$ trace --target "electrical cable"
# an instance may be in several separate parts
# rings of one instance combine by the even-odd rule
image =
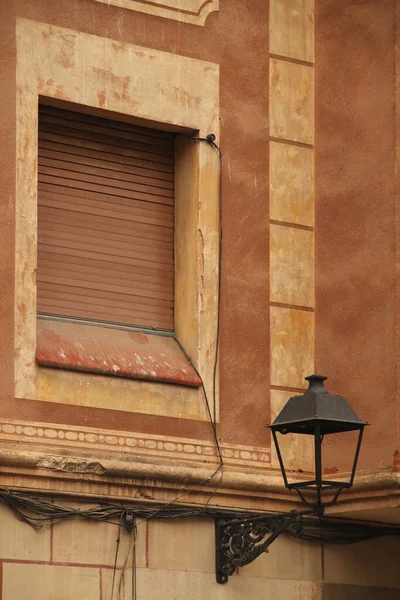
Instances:
[[[220,329],[221,301],[222,263],[222,168],[222,160],[223,154],[220,148],[215,142],[216,138],[215,134],[211,133],[204,138],[187,136],[187,139],[197,142],[205,142],[213,147],[218,152],[219,164],[218,214],[218,281],[217,304],[217,321],[215,343],[215,350],[213,370],[213,414],[211,415],[210,406],[204,384],[202,381],[202,388],[206,401],[206,405],[213,432],[215,442],[220,462],[220,467],[215,474],[220,470],[221,474],[220,479],[205,504],[206,509],[210,502],[222,484],[224,471],[224,463],[217,432],[217,417],[216,412],[217,400],[216,396],[217,382],[217,370],[219,355]],[[200,378],[200,374],[197,373]]]
[[[222,218],[222,173],[222,160],[223,154],[219,146],[215,142],[215,134],[210,134],[206,137],[206,141],[210,144],[217,150],[219,159],[219,187],[218,196],[219,200],[218,205],[218,257],[218,287],[217,310],[216,348],[215,353],[213,376],[213,421],[216,426],[216,386],[217,370],[219,355],[220,327],[221,305],[222,270],[222,253],[223,249],[222,240],[223,235]]]
[[[121,536],[120,538],[122,524],[123,514],[122,512],[121,514],[119,524],[118,533],[116,543],[116,549],[114,559],[113,575],[112,580],[111,595],[110,600],[113,600],[114,592],[115,581],[117,564],[120,542]]]
[[[219,160],[218,218],[218,281],[217,304],[217,321],[215,345],[215,352],[213,370],[213,417],[212,422],[215,429],[216,427],[216,387],[217,371],[219,352],[220,328],[221,302],[222,265],[222,253],[223,249],[222,242],[223,231],[222,222],[222,185],[223,181],[222,160],[223,154],[219,145],[215,142],[216,138],[215,134],[211,133],[204,137],[196,137],[183,134],[178,135],[194,142],[205,142],[217,151]],[[217,434],[215,430],[214,434],[220,460],[223,464],[222,454],[219,446]],[[208,411],[211,419],[211,413],[206,393],[203,385],[203,389],[206,399]],[[200,375],[194,365],[192,365],[198,375],[201,379]]]
[[[211,413],[210,405],[205,387],[201,377],[195,365],[191,364],[202,382],[201,386],[205,399],[207,411],[212,429],[220,464],[218,468],[211,477],[197,485],[197,487],[207,482],[211,479],[220,471],[221,475],[217,484],[211,493],[205,504],[206,509],[210,502],[222,484],[224,471],[224,463],[222,453],[218,439],[216,407],[217,403],[216,393],[217,385],[217,370],[219,354],[220,328],[221,301],[222,263],[222,160],[223,154],[220,148],[215,142],[216,138],[215,134],[211,133],[204,137],[196,137],[183,134],[179,134],[183,137],[195,142],[205,142],[217,151],[219,160],[219,178],[218,201],[218,275],[217,308],[217,321],[215,341],[215,349],[213,369],[213,412]],[[183,351],[184,351],[178,339],[174,337]],[[192,488],[189,492],[196,488]]]
[[[124,561],[119,579],[118,590],[118,600],[121,600],[122,598],[121,592],[124,592],[126,579],[125,575],[126,573],[129,557],[131,554],[131,567],[132,571],[131,575],[132,595],[132,600],[135,600],[136,596],[136,588],[135,584],[136,580],[136,526],[132,526],[130,534],[131,533],[129,545],[126,554]],[[116,571],[116,564],[114,568]]]
[[[253,513],[215,508],[172,506],[173,501],[167,504],[161,504],[155,509],[146,505],[136,505],[128,508],[124,506],[111,503],[101,503],[98,507],[80,510],[55,504],[50,504],[45,500],[26,493],[7,490],[0,488],[0,496],[19,519],[38,529],[46,523],[52,523],[62,519],[81,518],[102,522],[106,522],[118,527],[117,543],[119,548],[121,530],[126,527],[126,516],[128,512],[133,519],[142,519],[133,526],[136,531],[138,524],[151,518],[164,519],[177,519],[193,517],[221,519],[230,521],[236,519],[249,521],[282,516],[282,513]],[[384,536],[400,536],[400,527],[384,524],[325,517],[321,520],[313,517],[303,517],[300,522],[289,526],[284,532],[290,536],[310,541],[333,543],[352,543]],[[114,562],[116,569],[117,557]],[[131,524],[128,531],[132,531]]]
[[[157,510],[154,511],[137,523],[137,526],[149,520],[149,519],[157,517],[157,515],[165,509],[170,507],[176,502],[186,495],[190,493],[199,487],[209,482],[219,471],[223,469],[223,463],[218,466],[218,467],[211,475],[192,487],[185,491],[165,505],[160,506]],[[196,514],[200,514],[207,509],[206,506],[204,508],[198,509],[200,511]],[[219,481],[217,485],[221,485]]]
[[[146,505],[137,505],[127,508],[121,505],[110,503],[102,503],[97,507],[81,510],[50,503],[38,497],[34,497],[27,493],[10,491],[0,487],[0,496],[19,519],[38,529],[46,523],[52,523],[62,519],[81,518],[102,522],[106,522],[118,527],[118,533],[117,542],[119,547],[120,535],[122,528],[126,528],[126,516],[128,512],[133,519],[142,519],[134,525],[135,531],[139,524],[151,518],[164,519],[177,519],[193,517],[221,519],[230,521],[236,519],[249,521],[282,516],[282,513],[253,513],[215,508],[172,506],[174,500],[167,504],[161,504],[155,509]],[[325,517],[321,520],[313,517],[303,517],[300,522],[289,525],[285,532],[289,536],[310,541],[347,544],[385,536],[400,536],[400,527],[384,524]],[[114,562],[116,569],[117,557]]]
[[[137,598],[137,592],[136,577],[137,573],[136,566],[136,550],[137,532],[136,525],[132,531],[133,546],[132,549],[132,563],[131,567],[132,583],[131,582],[132,588],[132,600],[136,600]]]

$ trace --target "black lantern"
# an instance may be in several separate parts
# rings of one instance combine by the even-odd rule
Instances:
[[[272,432],[277,454],[285,485],[290,490],[294,489],[299,495],[303,503],[313,508],[315,514],[322,515],[325,507],[335,503],[343,489],[350,488],[353,484],[362,438],[364,428],[368,423],[361,420],[342,396],[332,395],[324,388],[324,381],[328,378],[318,375],[312,375],[306,378],[309,382],[309,387],[303,395],[291,397],[271,425],[268,425]],[[353,462],[350,477],[347,481],[335,481],[323,478],[322,469],[321,446],[325,436],[350,431],[358,431],[358,438]],[[315,474],[313,480],[289,483],[281,453],[277,434],[296,434],[314,436]],[[327,492],[330,496],[329,500],[324,501]]]

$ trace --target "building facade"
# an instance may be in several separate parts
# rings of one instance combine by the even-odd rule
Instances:
[[[216,584],[213,510],[241,512],[285,511],[301,508],[296,495],[285,490],[266,426],[290,397],[305,390],[305,377],[315,372],[328,376],[327,388],[346,397],[359,415],[372,424],[366,432],[355,485],[326,515],[393,524],[399,523],[399,344],[400,340],[398,162],[400,4],[395,0],[99,0],[12,0],[1,2],[1,60],[0,297],[0,600],[71,600],[148,599],[179,600],[213,598],[309,600],[392,600],[400,598],[399,537],[393,536],[352,545],[330,545],[282,536],[252,564],[237,570],[226,585]],[[290,470],[300,476],[312,468],[312,449],[298,438],[283,446]],[[325,474],[348,472],[351,439],[328,442]],[[181,518],[158,518],[177,506],[187,511]],[[39,529],[22,520],[17,511],[43,521]],[[129,526],[135,506],[144,510],[133,529]]]

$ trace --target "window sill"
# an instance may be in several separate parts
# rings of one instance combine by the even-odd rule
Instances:
[[[203,383],[176,340],[172,337],[70,322],[37,319],[37,330],[36,361],[41,366],[80,371],[147,381],[167,383],[199,388]]]

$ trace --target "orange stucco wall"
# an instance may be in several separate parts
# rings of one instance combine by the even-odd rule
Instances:
[[[367,430],[361,460],[362,467],[375,468],[391,465],[398,445],[397,418],[399,393],[398,316],[399,307],[398,286],[399,282],[398,259],[399,238],[398,223],[396,114],[399,100],[396,85],[398,62],[395,51],[399,21],[395,3],[390,0],[362,2],[334,1],[316,4],[316,320],[316,369],[330,376],[330,388],[348,398],[362,417],[372,423]],[[330,465],[340,467],[341,450],[337,448]]]
[[[116,51],[126,44],[218,66],[220,139],[222,154],[222,248],[219,375],[218,438],[233,469],[232,484],[239,489],[235,468],[246,478],[248,470],[267,479],[254,483],[265,500],[272,488],[283,497],[276,459],[270,457],[270,442],[264,427],[288,396],[301,390],[304,375],[314,368],[329,377],[328,390],[343,394],[363,417],[371,422],[361,454],[362,468],[391,467],[397,444],[398,337],[396,167],[396,30],[395,3],[387,1],[317,3],[315,14],[315,65],[313,50],[313,10],[311,1],[275,2],[222,0],[201,26],[91,0],[51,2],[15,0],[2,8],[1,30],[3,83],[0,92],[3,175],[0,182],[1,238],[0,417],[7,421],[4,438],[11,447],[47,448],[52,440],[62,440],[63,451],[103,450],[103,438],[111,447],[120,432],[120,447],[135,447],[136,456],[160,452],[162,460],[217,460],[212,431],[205,410],[180,418],[177,413],[151,414],[151,405],[141,412],[112,407],[114,387],[109,385],[110,406],[73,402],[14,398],[14,311],[23,316],[24,307],[14,305],[15,241],[16,107],[16,20],[42,24],[59,32],[69,30],[89,39],[114,39]],[[327,466],[331,472],[344,468],[342,447],[334,445]],[[308,450],[295,445],[291,447],[293,468],[299,468],[298,458],[309,457]],[[273,216],[269,224],[269,194],[273,195]],[[288,160],[288,193],[282,161]],[[49,377],[52,393],[62,384]],[[268,21],[271,8],[273,34],[270,41]],[[271,488],[262,487],[271,475]],[[77,443],[68,447],[68,438]]]
[[[186,12],[176,13],[181,1],[115,0],[11,0],[0,5],[0,136],[2,147],[0,199],[0,487],[43,493],[76,508],[98,500],[149,505],[179,501],[194,505],[260,511],[299,508],[296,496],[283,488],[277,460],[264,427],[291,395],[302,391],[304,376],[314,369],[329,377],[327,389],[345,396],[363,419],[371,421],[361,453],[361,467],[365,470],[352,493],[342,495],[337,514],[364,518],[397,519],[399,475],[392,467],[398,440],[399,240],[397,144],[400,78],[398,47],[400,12],[394,0],[325,0],[314,4],[313,0],[188,0]],[[27,277],[34,291],[34,269],[20,274],[17,218],[16,201],[28,203],[29,185],[15,188],[18,173],[34,186],[25,165],[33,166],[35,132],[22,136],[35,121],[37,94],[53,87],[54,80],[44,80],[37,56],[56,70],[70,65],[64,41],[88,50],[80,56],[80,67],[93,66],[111,41],[109,60],[126,85],[120,96],[110,85],[111,100],[108,110],[134,117],[134,98],[128,91],[139,71],[145,83],[140,106],[151,106],[155,121],[193,131],[214,123],[222,153],[222,240],[220,324],[216,433],[226,465],[214,475],[219,463],[214,436],[205,405],[199,410],[199,397],[180,389],[174,394],[159,383],[142,391],[111,379],[41,370],[42,396],[15,397],[15,360],[21,369],[21,355],[15,357],[14,315],[23,329],[30,306],[15,304],[15,288]],[[301,600],[398,599],[398,539],[374,541],[340,549],[281,537],[260,560],[234,574],[227,588],[214,583],[214,524],[212,519],[164,521],[149,519],[138,528],[137,553],[138,599],[163,597],[178,600],[233,597]],[[34,600],[83,594],[94,600],[109,598],[112,579],[116,531],[106,523],[67,521],[34,532],[0,505],[0,599],[23,600],[29,585]],[[218,165],[203,154],[189,197],[195,213],[199,186],[212,198],[218,185]],[[169,65],[175,87],[159,97],[170,106],[167,118],[152,91],[147,60]],[[104,103],[108,64],[75,85],[80,95],[88,82],[91,110]],[[312,447],[285,439],[291,471],[307,470],[312,463]],[[349,441],[326,443],[329,474],[348,467]],[[205,305],[202,336],[184,339],[210,366],[213,357]],[[183,165],[196,163],[198,150],[189,152],[183,141],[178,154]],[[215,278],[217,271],[200,234],[189,248],[201,247]],[[136,53],[136,72],[127,74],[122,52]],[[215,246],[215,212],[202,223]],[[179,199],[179,219],[186,235],[192,223]],[[61,86],[55,86],[53,98],[73,101]],[[82,386],[89,388],[90,403],[75,398]],[[188,302],[181,324],[196,322]],[[175,91],[181,113],[170,119]],[[122,533],[121,553],[129,550],[129,534]],[[192,280],[208,278],[201,268]],[[179,195],[188,184],[180,175]],[[121,598],[133,597],[128,584]],[[215,296],[211,292],[210,311],[215,310]],[[199,81],[208,83],[196,95]],[[20,99],[34,98],[29,107]],[[120,554],[117,575],[123,571]]]
[[[222,289],[220,376],[221,396],[221,438],[239,443],[260,444],[265,443],[265,431],[253,426],[254,421],[268,422],[269,366],[268,315],[268,238],[267,217],[268,171],[265,167],[268,159],[268,95],[265,87],[268,71],[268,43],[267,10],[263,2],[252,3],[247,7],[235,2],[226,3],[223,11],[211,14],[207,20],[207,27],[198,27],[101,4],[87,0],[74,5],[44,2],[9,4],[3,11],[4,77],[7,84],[2,87],[3,118],[1,122],[4,141],[9,140],[3,161],[7,176],[2,182],[5,215],[2,237],[11,241],[1,248],[4,273],[2,290],[3,298],[4,324],[1,329],[3,382],[1,391],[3,415],[11,418],[16,415],[25,419],[77,423],[95,426],[102,422],[108,427],[141,430],[153,432],[160,428],[160,419],[145,415],[133,415],[97,410],[21,401],[16,405],[13,397],[12,332],[13,310],[13,226],[15,110],[15,50],[14,29],[16,16],[173,53],[218,63],[220,67],[221,87],[220,91],[221,143],[225,160],[223,176],[223,223],[224,233]],[[164,433],[174,432],[186,436],[209,437],[209,428],[206,424],[182,422],[165,417],[161,420]]]

